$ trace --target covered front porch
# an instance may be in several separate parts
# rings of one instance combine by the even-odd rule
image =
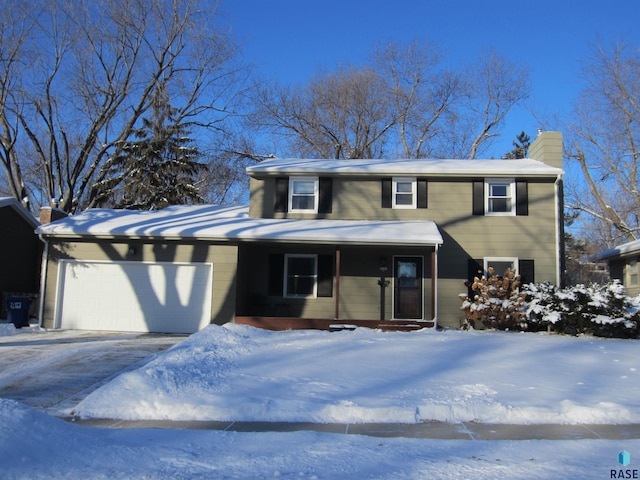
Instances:
[[[238,287],[235,322],[271,330],[306,329],[339,330],[361,327],[398,331],[408,331],[437,326],[437,260],[438,244],[414,246],[400,245],[317,245],[281,243],[240,245],[238,256]]]

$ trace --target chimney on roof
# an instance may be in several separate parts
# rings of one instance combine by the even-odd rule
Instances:
[[[57,221],[68,216],[68,214],[62,210],[58,208],[58,204],[56,200],[52,199],[49,206],[44,206],[40,208],[40,222],[42,225]]]
[[[562,133],[560,132],[538,130],[538,135],[529,148],[529,158],[537,160],[545,163],[548,165],[562,169],[563,167],[563,152]]]

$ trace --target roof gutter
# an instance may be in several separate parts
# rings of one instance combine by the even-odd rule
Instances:
[[[38,323],[41,329],[43,324],[44,318],[44,313],[45,297],[47,278],[48,271],[49,249],[49,243],[42,234],[38,234],[39,239],[44,243],[43,255],[42,260],[40,285],[39,300]]]

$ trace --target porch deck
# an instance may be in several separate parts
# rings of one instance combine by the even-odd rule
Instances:
[[[253,326],[259,328],[275,331],[309,329],[333,331],[349,329],[355,327],[363,327],[388,331],[412,331],[434,327],[434,321],[414,320],[377,320],[329,319],[285,317],[247,316],[235,316],[235,323]]]

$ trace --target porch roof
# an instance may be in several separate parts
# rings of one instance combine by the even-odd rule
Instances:
[[[226,207],[207,205],[191,205],[187,206],[172,206],[156,211],[143,211],[100,209],[92,209],[39,227],[36,232],[46,237],[154,239],[178,240],[183,239],[221,241],[252,241],[319,244],[402,245],[439,245],[444,241],[434,221],[333,220],[319,219],[274,219],[252,218],[248,216],[248,207]]]
[[[632,255],[636,255],[640,253],[640,240],[635,240],[622,244],[610,249],[602,251],[597,254],[597,260],[610,260],[615,258],[628,256]]]

